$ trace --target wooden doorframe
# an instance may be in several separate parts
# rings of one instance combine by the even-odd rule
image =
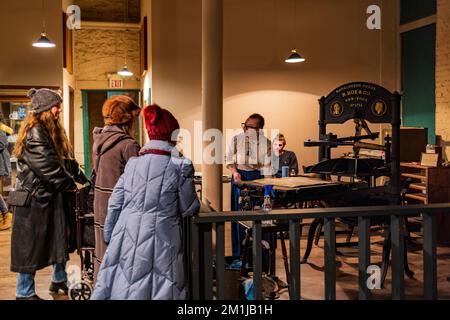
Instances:
[[[138,101],[134,101],[141,106],[141,89],[85,89],[81,90],[82,96],[82,105],[83,127],[83,134],[84,156],[84,170],[86,175],[90,175],[92,168],[90,168],[89,162],[91,151],[91,147],[89,144],[89,136],[91,133],[89,131],[88,92],[106,92],[108,97],[109,93],[126,92],[137,92],[139,97]],[[140,116],[138,121],[139,131],[139,144],[142,144],[142,122]]]
[[[69,87],[69,110],[68,114],[69,118],[69,126],[68,130],[69,140],[72,146],[73,147],[74,147],[75,141],[75,132],[74,128],[75,114],[75,93],[74,89],[70,86]]]

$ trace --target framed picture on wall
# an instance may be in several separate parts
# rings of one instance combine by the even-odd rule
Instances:
[[[145,73],[148,69],[148,23],[146,15],[143,19],[143,20],[140,32],[140,71],[142,77]]]

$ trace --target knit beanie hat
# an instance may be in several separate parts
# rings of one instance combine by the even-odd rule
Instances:
[[[50,110],[54,106],[60,105],[63,101],[60,95],[55,91],[46,88],[38,89],[33,88],[28,91],[27,96],[31,99],[32,107],[31,111],[37,114]]]
[[[104,102],[102,109],[102,113],[104,120],[105,125],[119,125],[128,123],[134,119],[140,113],[141,109],[130,97],[122,95],[114,96]]]
[[[155,140],[172,141],[172,133],[176,130],[180,128],[179,124],[175,117],[167,110],[163,109],[157,105],[155,104],[149,106],[144,109],[144,118],[146,127],[148,134],[150,140]]]

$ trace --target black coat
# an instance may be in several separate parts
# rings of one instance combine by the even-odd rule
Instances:
[[[64,192],[76,189],[75,179],[66,168],[64,162],[60,160],[56,152],[51,139],[46,129],[38,125],[28,130],[23,153],[18,159],[18,170],[16,186],[17,190],[27,190],[34,193],[29,207],[16,207],[14,212],[11,247],[11,272],[31,273],[56,263],[63,263],[68,261],[70,225],[65,208],[67,208],[64,202]]]
[[[68,242],[68,252],[71,253],[75,251],[77,243],[76,226],[76,218],[75,211],[76,201],[74,192],[63,192],[64,206],[64,210],[67,220],[67,224],[68,236],[67,234]],[[76,160],[72,160],[66,159],[64,162],[66,170],[71,174],[76,182],[83,185],[89,184],[88,192],[90,188],[91,183],[88,178],[84,174]]]

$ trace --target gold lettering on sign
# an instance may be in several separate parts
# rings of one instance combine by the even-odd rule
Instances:
[[[362,89],[364,95],[371,95],[370,91],[371,92],[377,91],[376,90],[376,88],[374,86],[366,84],[358,83],[354,83],[356,84],[347,85],[342,87],[337,90],[336,89],[336,94],[340,94],[347,91],[361,91]]]
[[[351,95],[360,95],[369,96],[369,97],[373,94],[369,91],[363,90],[348,90],[350,91],[344,92],[342,93],[342,97],[345,97]]]

